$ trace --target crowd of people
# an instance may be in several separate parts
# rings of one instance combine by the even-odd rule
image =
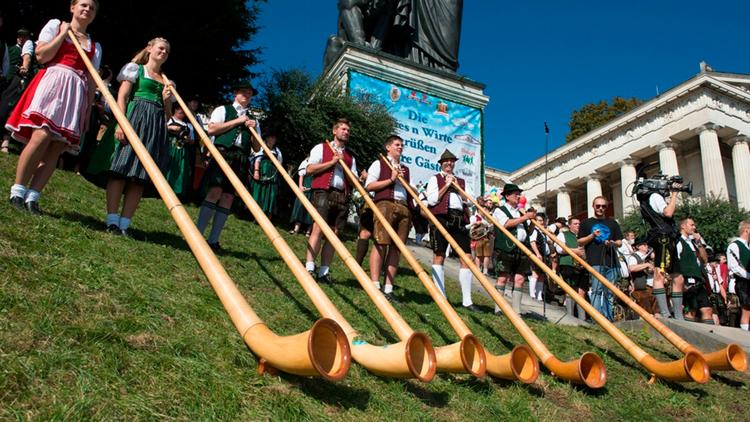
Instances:
[[[362,265],[372,242],[368,263],[372,282],[390,301],[397,302],[394,290],[400,256],[385,228],[387,223],[404,242],[413,226],[418,244],[429,231],[433,282],[445,296],[445,262],[450,250],[446,232],[462,250],[471,251],[476,263],[488,277],[494,270],[497,289],[511,296],[513,309],[520,313],[526,279],[532,300],[548,300],[557,293],[541,265],[532,262],[510,237],[527,245],[539,262],[545,262],[606,318],[615,321],[617,304],[610,290],[579,263],[579,257],[610,282],[618,284],[643,308],[661,318],[689,319],[703,323],[731,325],[747,330],[750,319],[750,221],[740,222],[738,236],[724,253],[709,254],[692,218],[675,222],[676,192],[656,192],[639,198],[642,214],[651,227],[648,236],[637,240],[632,232],[623,234],[617,221],[607,217],[608,200],[602,196],[593,199],[593,218],[559,217],[549,226],[545,215],[525,206],[521,187],[507,183],[500,196],[478,197],[478,204],[486,213],[472,208],[472,194],[465,181],[454,173],[457,157],[447,148],[437,161],[441,169],[417,189],[419,196],[413,199],[409,169],[401,163],[404,142],[394,134],[383,141],[384,158],[375,159],[361,174],[348,146],[351,123],[342,117],[332,124],[332,142],[315,145],[297,169],[298,185],[324,221],[340,234],[349,218],[354,183],[363,183],[385,220],[376,219],[367,205],[360,205],[356,260]],[[200,148],[199,135],[204,130],[240,180],[245,182],[262,211],[271,217],[278,213],[279,174],[275,161],[284,162],[275,134],[265,133],[266,150],[259,143],[260,123],[249,108],[252,99],[257,93],[249,81],[233,85],[233,102],[215,107],[209,116],[200,114],[198,101],[191,100],[187,111],[174,102],[174,83],[164,78],[160,69],[168,59],[171,46],[165,38],[154,38],[116,74],[102,65],[102,47],[86,33],[99,5],[97,0],[71,0],[71,22],[52,19],[42,28],[35,46],[28,30],[19,30],[17,44],[6,49],[5,85],[0,103],[7,134],[23,144],[9,198],[13,208],[41,215],[40,198],[64,151],[77,153],[79,172],[106,190],[104,226],[112,235],[126,236],[142,197],[154,194],[150,178],[122,129],[112,117],[110,107],[97,92],[82,59],[68,35],[70,30],[118,99],[116,106],[125,113],[135,132],[176,193],[184,198],[200,198],[196,225],[203,234],[211,226],[206,242],[216,251],[221,251],[220,236],[229,218],[237,192],[215,158]],[[306,269],[321,283],[332,283],[330,268],[335,251],[298,199],[293,206],[290,233],[307,233]],[[457,276],[463,309],[478,311],[472,300],[473,275],[467,262],[461,261]],[[564,300],[570,314],[586,320],[584,311],[569,298]],[[446,230],[441,230],[419,209],[420,201]],[[356,182],[349,180],[342,165],[361,177]],[[192,112],[201,127],[193,127],[188,118]],[[507,233],[492,227],[497,224],[505,228]]]
[[[99,4],[97,0],[72,0],[70,22],[52,19],[41,30],[35,43],[29,30],[19,28],[16,45],[2,47],[2,70],[0,104],[0,118],[4,122],[2,152],[8,153],[11,139],[23,144],[17,167],[15,181],[10,190],[10,202],[15,208],[38,215],[43,213],[40,204],[41,193],[55,170],[67,161],[74,161],[73,168],[93,183],[106,190],[105,229],[112,234],[126,236],[142,197],[156,194],[148,174],[113,116],[110,106],[95,85],[67,32],[72,31],[116,101],[116,106],[124,112],[141,141],[178,196],[184,200],[203,199],[197,224],[203,232],[212,221],[209,243],[216,250],[220,249],[219,237],[230,212],[234,191],[212,158],[201,147],[198,128],[193,127],[188,118],[190,112],[234,168],[265,212],[271,215],[275,213],[279,179],[259,145],[251,138],[250,127],[260,133],[259,123],[248,106],[256,92],[249,81],[235,84],[233,103],[216,107],[209,118],[200,112],[200,103],[197,98],[189,99],[186,111],[176,103],[172,90],[175,83],[164,79],[161,69],[169,56],[171,45],[166,39],[158,37],[153,39],[115,75],[102,61],[102,46],[92,40],[86,29],[95,18]],[[266,142],[278,160],[282,159],[274,135],[266,134]]]

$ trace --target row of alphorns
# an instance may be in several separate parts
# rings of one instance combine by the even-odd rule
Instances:
[[[458,342],[434,348],[429,337],[412,329],[373,283],[345,246],[290,177],[256,132],[251,129],[252,134],[306,209],[400,340],[397,344],[378,346],[365,343],[315,281],[215,147],[173,86],[169,88],[196,129],[201,141],[215,159],[265,234],[322,316],[307,332],[289,336],[279,336],[272,332],[252,309],[207,244],[109,92],[75,37],[71,35],[71,39],[125,134],[191,249],[199,264],[242,338],[259,359],[258,372],[279,371],[302,376],[318,376],[334,381],[344,379],[353,359],[375,375],[398,378],[414,378],[424,382],[430,381],[437,372],[468,373],[476,377],[489,376],[532,384],[539,376],[539,360],[557,378],[594,389],[605,386],[607,373],[604,363],[598,355],[588,352],[577,359],[562,361],[553,354],[483,275],[479,269],[417,197],[413,188],[401,177],[400,182],[421,207],[423,213],[443,234],[527,344],[515,346],[511,352],[503,355],[493,355],[473,334],[389,224],[382,224],[455,332]],[[734,344],[713,353],[702,353],[637,305],[575,254],[569,253],[684,354],[682,358],[669,362],[659,361],[642,349],[597,311],[512,235],[455,183],[454,188],[511,239],[537,265],[571,297],[651,375],[651,380],[705,383],[710,380],[710,371],[746,371],[747,357],[743,349]],[[383,216],[350,169],[341,163],[348,178],[369,204],[376,218],[383,220]],[[545,228],[532,221],[545,233]]]

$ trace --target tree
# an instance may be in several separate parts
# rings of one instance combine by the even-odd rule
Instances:
[[[116,72],[154,37],[163,37],[169,40],[171,45],[170,57],[163,70],[176,82],[182,97],[198,95],[204,102],[217,103],[228,93],[231,83],[254,76],[250,68],[258,63],[259,49],[249,49],[243,48],[258,31],[256,21],[261,0],[214,0],[209,5],[170,0],[155,1],[134,0],[117,2],[100,1],[100,9],[95,20],[89,29],[92,37],[102,45],[103,64],[107,64]],[[69,1],[9,0],[3,3],[4,25],[2,39],[7,42],[15,40],[15,31],[24,25],[37,35],[49,18],[70,20]]]
[[[679,204],[675,213],[676,222],[688,217],[695,221],[699,232],[715,252],[725,251],[730,239],[737,236],[739,221],[750,219],[750,212],[740,208],[731,202],[714,197],[689,198]],[[634,230],[638,236],[644,236],[649,228],[641,219],[640,212],[636,210],[623,218],[621,224],[623,230]]]
[[[573,111],[570,120],[568,124],[570,131],[566,136],[566,142],[570,142],[598,127],[628,112],[644,102],[634,97],[627,99],[618,96],[613,98],[610,104],[605,100],[595,103],[586,104],[578,110]]]
[[[266,114],[261,126],[265,133],[273,132],[280,139],[286,162],[296,164],[301,163],[315,144],[332,137],[332,122],[341,117],[347,118],[351,123],[351,134],[348,146],[353,152],[361,169],[376,159],[379,153],[384,151],[381,143],[394,131],[395,121],[382,105],[360,98],[353,98],[337,87],[314,81],[307,73],[298,69],[273,71],[261,84],[262,94],[259,99],[259,104]]]

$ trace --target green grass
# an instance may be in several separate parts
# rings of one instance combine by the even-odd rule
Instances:
[[[606,388],[593,392],[561,382],[545,371],[534,385],[473,379],[467,375],[439,375],[430,383],[378,378],[354,363],[346,379],[337,383],[302,377],[257,375],[255,358],[239,336],[160,201],[146,199],[133,220],[134,239],[117,238],[103,232],[104,193],[70,172],[56,173],[41,202],[48,215],[38,218],[11,209],[4,196],[0,207],[0,419],[73,420],[93,419],[264,420],[396,420],[595,420],[746,420],[749,411],[747,374],[723,373],[706,385],[662,383],[647,385],[647,375],[632,358],[600,329],[571,328],[533,321],[528,323],[557,356],[565,361],[591,350],[603,357],[609,376]],[[250,304],[271,329],[282,335],[306,331],[319,315],[255,224],[231,218],[221,240],[228,252],[219,257]],[[332,270],[338,284],[322,287],[352,325],[372,344],[395,343],[395,336],[338,260]],[[415,330],[426,332],[436,345],[456,342],[456,337],[413,274],[403,267],[396,295],[403,300],[398,309]],[[468,316],[465,321],[491,352],[501,354],[522,340],[507,321],[487,313]],[[646,350],[661,359],[674,359],[678,354],[670,345],[639,332],[631,334]],[[0,155],[1,190],[6,193],[15,169],[16,156]],[[305,238],[285,236],[301,257]],[[454,302],[461,297],[455,282],[447,291]],[[490,303],[480,298],[480,304],[491,310]],[[194,217],[196,208],[186,207]]]

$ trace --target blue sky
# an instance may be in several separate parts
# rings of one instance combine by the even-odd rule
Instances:
[[[618,96],[648,99],[655,97],[657,88],[662,92],[690,78],[699,72],[698,62],[705,60],[717,71],[750,73],[750,25],[750,1],[722,1],[704,2],[691,0],[571,1],[502,2],[465,0],[458,73],[485,84],[490,103],[485,110],[485,164],[510,172],[543,155],[545,142],[543,124],[546,119],[550,127],[550,150],[563,144],[571,111],[587,103]],[[337,0],[270,0],[263,5],[259,22],[262,28],[250,46],[263,48],[262,63],[254,71],[265,72],[271,69],[304,68],[317,77],[322,70],[322,57],[327,37],[336,32]]]

